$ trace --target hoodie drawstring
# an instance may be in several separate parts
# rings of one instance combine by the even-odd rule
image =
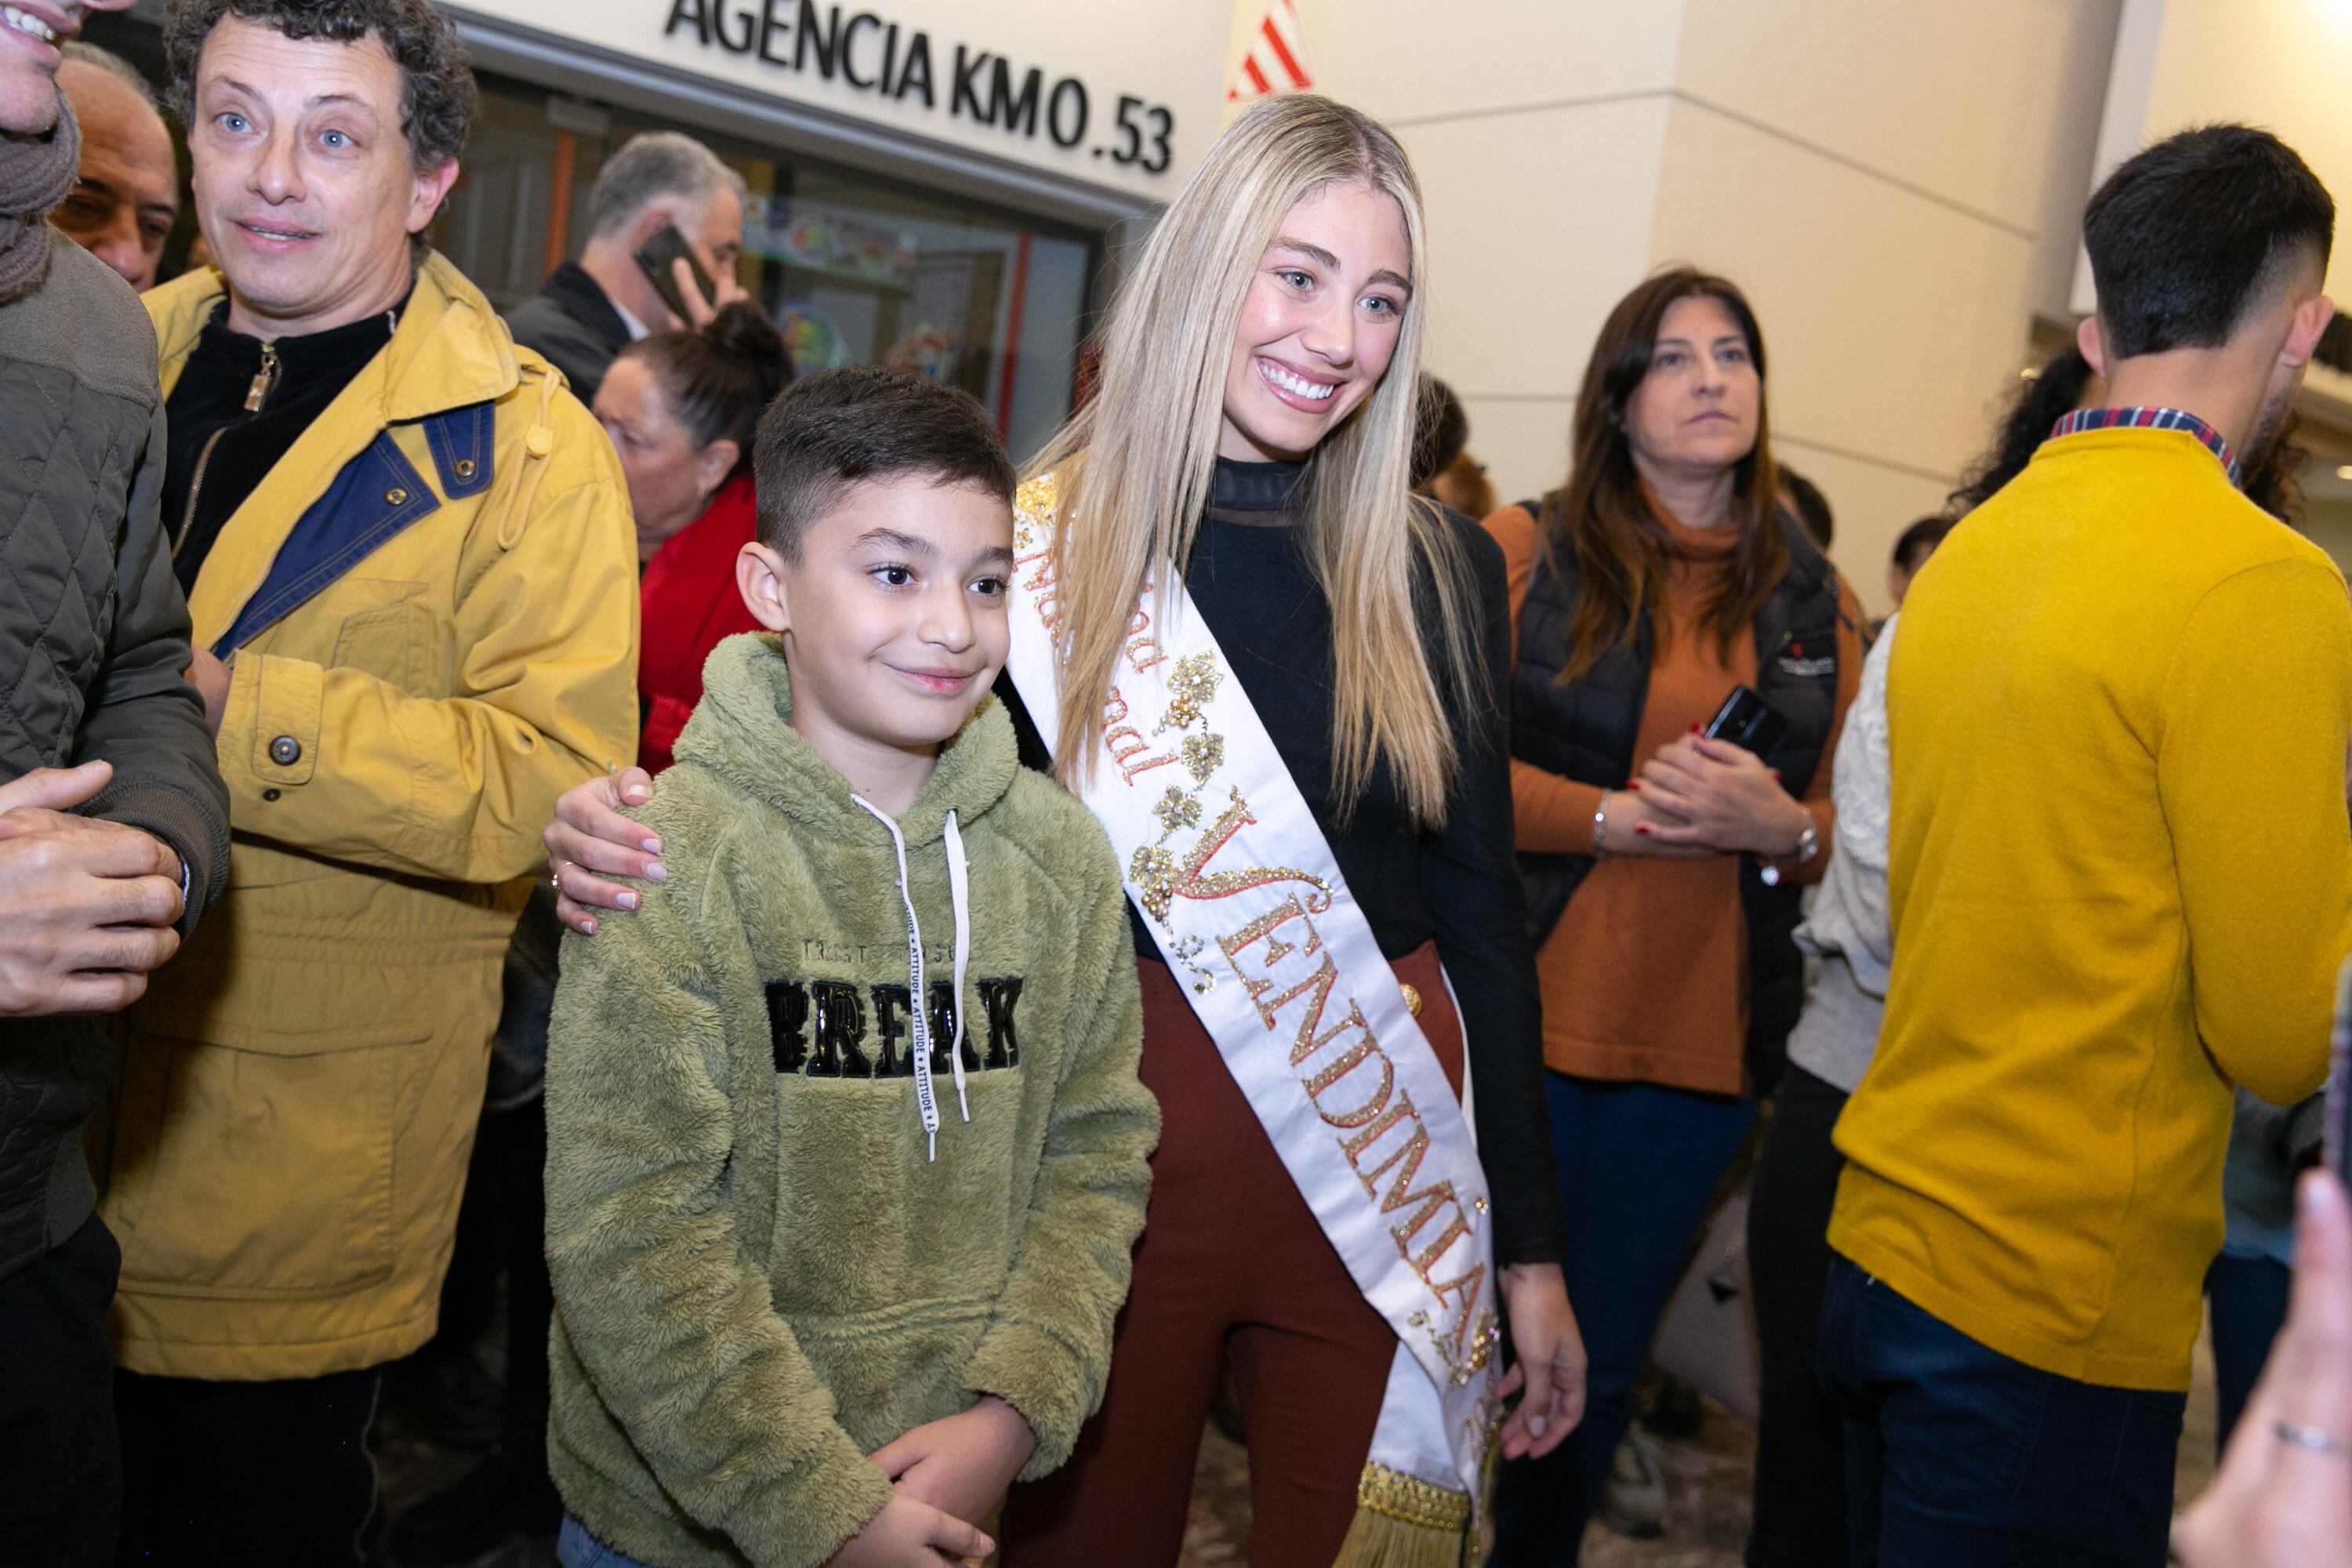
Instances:
[[[911,1043],[918,1104],[928,1143],[928,1158],[935,1162],[937,1132],[940,1120],[932,1081],[929,1024],[921,932],[911,897],[904,837],[895,820],[870,803],[853,794],[851,799],[883,825],[892,839],[897,858],[898,880],[908,927]],[[962,998],[969,948],[968,869],[955,814],[950,812],[944,824],[954,922],[954,994],[951,1009],[956,1030],[947,1050],[962,1120],[970,1121],[961,1054],[967,1029]]]

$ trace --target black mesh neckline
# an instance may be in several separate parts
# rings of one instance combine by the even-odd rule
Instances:
[[[1214,510],[1235,512],[1286,511],[1294,509],[1297,497],[1298,483],[1306,469],[1304,462],[1244,462],[1221,457],[1216,459],[1210,505]]]

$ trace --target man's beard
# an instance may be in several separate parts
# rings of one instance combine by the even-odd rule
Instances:
[[[2279,437],[2292,412],[2297,384],[2293,380],[2273,392],[2258,413],[2241,456],[2241,472],[2251,474],[2258,470],[2268,458],[2272,447]]]

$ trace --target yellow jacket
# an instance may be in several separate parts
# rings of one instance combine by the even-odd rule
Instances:
[[[2352,829],[2347,828],[2343,768],[2352,724],[2352,605],[2329,559],[2236,493],[2218,460],[2187,432],[2116,427],[2049,441],[2020,478],[1961,523],[1924,570],[1906,605],[1888,672],[1894,964],[1876,1056],[1835,1131],[1847,1163],[1828,1239],[1838,1251],[1951,1327],[2016,1361],[2079,1382],[2151,1390],[2187,1389],[2203,1276],[2222,1238],[2221,1173],[2235,1082],[2283,1104],[2317,1087],[2326,1062],[2334,974],[2352,933]]]
[[[427,258],[393,337],[226,522],[190,598],[196,642],[236,656],[217,756],[233,800],[229,890],[124,1026],[124,1065],[101,1208],[124,1253],[111,1326],[121,1364],[147,1373],[247,1380],[310,1376],[379,1363],[416,1348],[432,1331],[499,1003],[500,960],[539,857],[538,834],[563,789],[635,756],[637,583],[626,490],[608,441],[546,362],[515,344],[485,298],[437,254]],[[167,396],[223,289],[209,270],[149,293]]]

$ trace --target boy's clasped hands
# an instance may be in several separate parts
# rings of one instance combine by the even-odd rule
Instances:
[[[894,1495],[890,1502],[834,1556],[828,1568],[930,1568],[943,1562],[978,1563],[994,1551],[994,1543],[973,1522],[996,1505],[1035,1448],[1036,1437],[1026,1421],[1003,1399],[988,1395],[966,1412],[914,1427],[869,1457],[893,1481]]]

